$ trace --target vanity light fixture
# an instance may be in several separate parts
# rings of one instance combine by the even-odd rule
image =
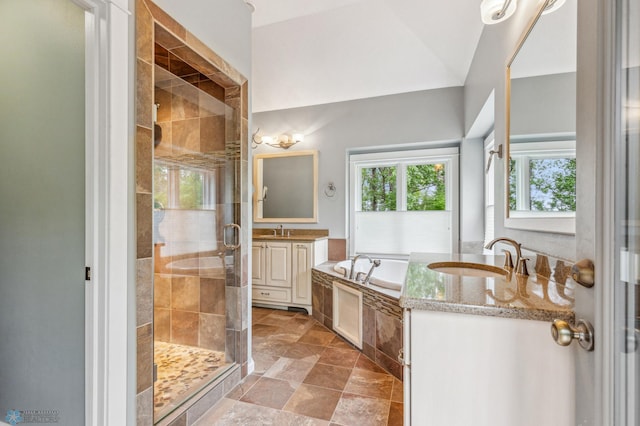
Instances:
[[[481,17],[484,24],[490,25],[499,23],[509,18],[515,12],[517,5],[517,0],[482,0],[480,8],[481,8]]]
[[[274,137],[269,135],[258,137],[258,133],[260,129],[258,128],[252,136],[252,148],[255,149],[259,145],[263,143],[277,148],[288,149],[292,146],[304,140],[304,135],[300,133],[295,133],[290,136],[286,134],[282,134]]]

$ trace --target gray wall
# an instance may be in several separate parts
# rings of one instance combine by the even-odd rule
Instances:
[[[515,79],[511,82],[511,99],[510,134],[515,135],[554,134],[563,133],[574,133],[576,129],[576,73],[570,73],[556,74]]]
[[[513,54],[523,32],[539,7],[541,2],[521,2],[513,16],[507,21],[494,25],[485,26],[476,50],[464,88],[464,130],[469,132],[489,95],[495,90],[495,145],[505,144],[506,126],[506,65]],[[496,169],[495,190],[495,236],[508,236],[521,242],[527,248],[569,259],[575,259],[575,236],[509,229],[504,227],[505,205],[505,190],[504,179],[499,178],[505,174],[504,159],[495,162]]]
[[[310,225],[295,224],[289,226],[298,228],[329,229],[330,238],[348,238],[346,208],[348,190],[346,186],[347,168],[347,153],[351,150],[361,151],[393,147],[412,148],[419,144],[426,146],[441,146],[462,141],[463,131],[462,109],[463,105],[463,88],[457,87],[416,92],[299,108],[258,113],[253,115],[253,129],[260,128],[262,133],[272,134],[299,132],[306,134],[304,141],[289,150],[318,150],[319,174],[319,223]],[[333,182],[338,190],[333,197],[326,197],[324,190],[329,182]],[[275,148],[260,145],[253,153],[274,152]],[[272,228],[277,224],[254,224],[257,228]]]
[[[471,251],[476,252],[481,251],[481,243],[484,237],[484,139],[465,139],[461,145],[460,172],[460,230],[461,252]]]

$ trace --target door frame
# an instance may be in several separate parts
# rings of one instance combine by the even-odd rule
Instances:
[[[594,356],[592,376],[589,381],[593,386],[590,390],[593,396],[593,424],[614,424],[614,393],[615,379],[613,358],[615,354],[615,320],[614,316],[615,300],[614,284],[615,280],[615,197],[616,151],[615,144],[619,127],[616,122],[620,109],[616,102],[620,93],[617,75],[619,63],[616,47],[619,31],[616,21],[616,0],[582,0],[578,3],[579,35],[589,39],[585,44],[593,43],[585,55],[592,68],[584,80],[592,84],[595,89],[589,100],[593,102],[588,109],[593,121],[582,126],[586,133],[591,130],[593,141],[592,154],[594,159],[589,178],[595,193],[592,202],[594,231],[583,240],[577,239],[577,247],[583,243],[592,246],[585,251],[593,251],[596,267],[595,271],[596,285],[591,289],[580,289],[580,291],[593,291],[593,313],[595,333],[595,355],[589,355],[578,349],[578,357]],[[576,420],[590,401],[576,402]],[[577,367],[576,375],[590,373]],[[578,248],[576,260],[580,259],[582,250]],[[577,318],[581,313],[576,305]]]
[[[133,192],[132,181],[133,157],[130,146],[131,134],[132,74],[130,70],[131,34],[129,30],[131,14],[127,0],[70,0],[85,11],[85,110],[86,114],[85,165],[85,239],[86,265],[91,268],[91,278],[85,289],[85,425],[132,424],[128,419],[135,419],[135,379],[135,354],[135,346],[127,344],[130,335],[129,324],[135,321],[135,316],[129,313],[130,296],[129,283],[136,281],[129,276],[134,269],[130,264],[133,250]]]

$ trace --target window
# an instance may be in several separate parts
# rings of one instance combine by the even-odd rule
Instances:
[[[154,168],[154,208],[160,208],[202,210],[211,210],[215,209],[215,173],[210,171],[174,166],[167,163],[156,161]]]
[[[575,212],[576,206],[576,170],[575,141],[567,142],[541,142],[512,144],[510,156],[509,197],[509,208],[513,211],[527,211],[544,213],[564,213]]]
[[[458,148],[447,148],[350,155],[351,196],[350,200],[351,254],[362,253],[393,255],[405,255],[415,251],[450,251],[457,247]]]

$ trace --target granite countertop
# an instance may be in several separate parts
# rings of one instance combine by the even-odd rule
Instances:
[[[323,236],[304,234],[292,234],[289,236],[284,236],[276,235],[278,236],[270,235],[263,235],[253,236],[253,240],[259,240],[282,241],[301,241],[310,242],[322,240],[328,238],[328,236]]]
[[[252,233],[252,240],[285,241],[290,241],[311,242],[328,239],[329,233],[328,229],[310,229],[288,228],[284,228],[284,235],[282,235],[282,230],[276,227],[276,229],[272,228],[253,228]],[[275,230],[278,235],[273,235]]]
[[[405,283],[399,302],[401,307],[408,309],[437,311],[533,320],[550,321],[561,319],[574,322],[574,291],[573,282],[561,285],[540,276],[533,275],[528,277],[512,273],[502,277],[488,278],[439,272],[431,269],[427,265],[436,262],[470,262],[496,266],[502,268],[504,256],[461,254],[435,254],[413,253],[410,258]]]

